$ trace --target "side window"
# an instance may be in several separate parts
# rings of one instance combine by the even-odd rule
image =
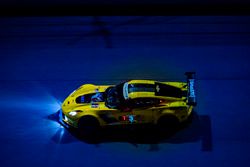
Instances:
[[[154,106],[160,103],[160,99],[148,98],[135,98],[137,99],[132,99],[131,102],[131,107],[135,108],[144,107],[149,107]]]

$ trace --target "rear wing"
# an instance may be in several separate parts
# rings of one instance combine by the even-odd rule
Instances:
[[[196,98],[196,94],[195,81],[196,83],[195,78],[195,72],[186,72],[185,74],[187,77],[187,84],[188,88],[187,93],[188,91],[187,96],[187,104],[190,105],[195,106],[197,105]]]

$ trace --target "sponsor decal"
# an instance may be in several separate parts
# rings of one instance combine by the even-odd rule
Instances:
[[[128,115],[128,121],[131,123],[135,122],[134,115]]]
[[[94,102],[100,102],[104,101],[103,97],[103,93],[97,92],[96,94],[91,97],[91,101]]]
[[[143,120],[143,116],[141,115],[132,115],[128,114],[130,115],[126,115],[120,116],[119,120],[120,119],[122,121],[128,121],[130,123],[135,123],[139,121],[142,121]]]
[[[194,98],[195,97],[194,84],[194,79],[189,79],[189,96]]]
[[[99,104],[92,103],[91,106],[91,108],[98,108],[99,106]]]
[[[156,91],[159,92],[160,90],[160,88],[158,84],[156,87]]]

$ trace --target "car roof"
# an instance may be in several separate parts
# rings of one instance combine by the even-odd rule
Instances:
[[[139,98],[147,98],[145,97],[150,98],[155,97],[155,91],[154,89],[155,85],[155,81],[151,80],[130,80],[128,83],[129,87],[134,86],[136,87],[128,89],[130,90],[128,94],[128,96],[130,99]]]

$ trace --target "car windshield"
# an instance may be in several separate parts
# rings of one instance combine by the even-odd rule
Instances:
[[[125,100],[123,96],[123,87],[124,83],[118,85],[117,86],[111,87],[106,90],[106,98],[105,103],[107,107],[116,109],[120,107],[124,102]]]

